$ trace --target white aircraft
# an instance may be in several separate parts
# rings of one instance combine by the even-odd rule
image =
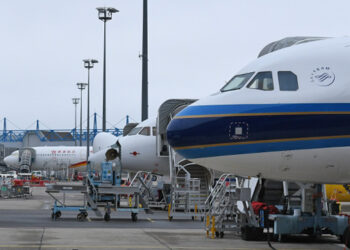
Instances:
[[[242,176],[258,176],[269,179],[314,183],[350,183],[349,153],[350,149],[350,37],[343,38],[332,38],[297,44],[260,57],[237,73],[219,92],[192,104],[178,113],[168,126],[167,133],[168,142],[178,153],[196,163],[213,169]]]
[[[74,168],[86,165],[86,147],[62,146],[53,146],[51,147],[47,146],[42,147],[33,147],[27,149],[34,151],[33,155],[31,157],[34,159],[31,163],[31,170],[64,170],[68,168]],[[8,167],[20,169],[21,162],[19,150],[16,150],[10,155],[4,158],[4,162]]]
[[[99,133],[95,138],[93,143],[94,153],[89,157],[89,161],[94,167],[99,166],[103,161],[115,160],[120,153],[121,156],[121,162],[123,170],[127,170],[132,172],[136,172],[142,170],[160,174],[169,175],[169,161],[167,157],[158,157],[156,150],[156,119],[150,118],[140,123],[134,128],[124,137],[116,137],[107,133]],[[119,153],[119,146],[120,144],[120,151]]]

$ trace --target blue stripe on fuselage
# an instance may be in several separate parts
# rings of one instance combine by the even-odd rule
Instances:
[[[284,112],[288,113],[289,112],[343,112],[350,111],[350,103],[294,103],[292,104],[245,104],[223,105],[197,105],[189,106],[177,114],[177,117],[189,116],[198,115],[220,115],[224,114],[247,113],[271,113],[275,112],[277,113]]]
[[[317,149],[322,148],[341,147],[350,146],[350,138],[341,138],[339,139],[328,139],[312,140],[292,141],[282,142],[264,143],[250,144],[236,145],[220,146],[201,148],[181,149],[176,151],[187,159],[203,158],[231,155],[236,155],[257,153],[274,152],[279,151],[294,150]]]
[[[190,106],[181,111],[169,125],[167,131],[167,137],[170,145],[187,158],[210,157],[224,155],[253,153],[288,150],[350,146],[350,139],[340,137],[350,135],[350,103],[313,103],[311,104],[248,104],[226,105],[196,106]],[[243,136],[239,138],[234,136],[236,126],[242,128]],[[246,114],[243,116],[232,116],[228,114]],[[225,115],[220,117],[214,115]],[[275,140],[273,143],[268,140]],[[337,138],[327,138],[332,136]]]
[[[167,137],[170,144],[173,148],[200,145],[258,141],[294,138],[325,137],[333,136],[350,135],[350,115],[337,114],[333,115],[329,114],[317,114],[315,115],[276,115],[256,116],[256,115],[240,117],[241,116],[217,117],[193,118],[175,119],[169,124],[167,132]],[[241,128],[242,136],[240,137],[235,136],[237,126]]]

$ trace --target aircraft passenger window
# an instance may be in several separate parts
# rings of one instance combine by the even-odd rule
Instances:
[[[135,135],[139,133],[142,128],[143,127],[136,127],[132,129],[128,134],[128,136]]]
[[[156,127],[152,127],[152,130],[153,136],[156,136],[157,131]]]
[[[287,71],[279,71],[278,74],[279,86],[281,91],[294,91],[298,90],[298,82],[297,77],[293,72]]]
[[[234,90],[236,90],[241,88],[244,86],[254,73],[255,72],[250,72],[252,73],[248,73],[234,76],[221,90],[221,92],[229,91]]]
[[[272,72],[268,71],[270,72],[261,72],[257,73],[255,77],[253,79],[248,85],[247,88],[254,89],[262,90],[266,91],[270,91],[274,89],[273,85]]]
[[[139,134],[139,135],[150,136],[150,127],[144,127]]]

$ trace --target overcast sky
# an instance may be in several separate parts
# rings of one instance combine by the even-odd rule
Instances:
[[[120,12],[114,15],[112,20],[107,23],[107,114],[108,128],[128,115],[138,122],[141,116],[141,61],[138,56],[142,51],[142,0],[29,0],[0,0],[0,43],[1,57],[0,76],[1,82],[0,119],[6,117],[20,128],[34,128],[33,122],[38,119],[50,129],[74,128],[74,106],[70,98],[81,96],[75,83],[87,81],[87,70],[83,68],[82,58],[94,58],[100,61],[91,72],[91,113],[96,112],[102,116],[103,23],[97,18],[96,7],[104,6],[117,8]],[[149,116],[156,116],[157,109],[162,102],[171,98],[200,98],[215,92],[241,68],[254,59],[262,48],[270,42],[289,36],[346,36],[350,34],[350,1],[290,0],[149,0]],[[83,116],[86,120],[86,91],[82,100],[84,105]],[[97,124],[101,129],[101,118]],[[9,129],[15,126],[8,124]]]

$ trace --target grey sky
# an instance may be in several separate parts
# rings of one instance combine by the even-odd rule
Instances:
[[[97,19],[96,7],[105,6],[114,7],[120,10],[107,25],[107,121],[111,124],[115,124],[128,114],[136,120],[140,121],[141,101],[141,60],[137,57],[142,50],[142,0],[116,0],[112,1],[84,0],[30,0],[1,0],[0,5],[2,12],[0,16],[1,81],[0,118],[6,117],[23,129],[38,119],[51,128],[74,128],[74,108],[71,97],[80,97],[75,83],[87,81],[87,71],[83,68],[82,59],[95,58],[101,62],[91,71],[91,113],[96,111],[102,116],[102,75],[103,23]],[[294,1],[267,0],[149,0],[149,116],[155,116],[160,103],[170,98],[199,98],[215,92],[237,71],[255,58],[259,52],[267,43],[288,36],[308,35],[315,36],[344,36],[350,33],[349,1],[292,0]],[[82,115],[86,120],[86,108]],[[84,108],[87,99],[84,94]]]

